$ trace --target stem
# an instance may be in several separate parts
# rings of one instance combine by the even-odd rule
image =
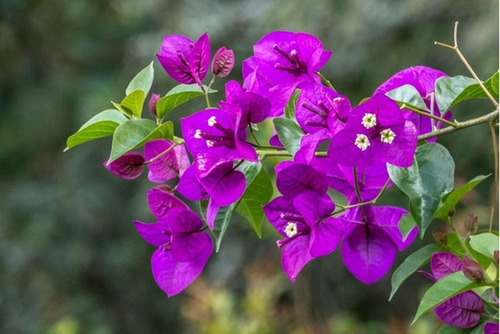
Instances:
[[[467,256],[472,259],[474,258],[467,247],[463,238],[459,233],[455,226],[454,222],[452,217],[448,216],[448,223],[456,235],[459,241]]]
[[[458,32],[458,21],[456,21],[454,28],[454,46],[439,42],[435,42],[435,45],[437,45],[451,49],[455,51],[462,62],[465,66],[469,72],[477,82],[481,88],[496,108],[499,104],[493,97],[484,85],[461,52],[458,46],[458,40],[457,36]]]
[[[174,144],[164,151],[151,159],[143,163],[147,165],[155,161],[166,154],[172,150],[177,146],[179,145],[178,143],[174,143]]]
[[[421,141],[436,137],[457,131],[458,130],[470,127],[484,123],[494,121],[499,116],[499,112],[498,107],[496,110],[486,115],[462,122],[456,122],[454,127],[450,126],[442,129],[433,131],[419,136],[417,140]]]
[[[457,123],[454,123],[446,120],[442,118],[421,110],[405,104],[404,103],[401,107],[401,109],[406,109],[418,114],[424,116],[437,120],[453,127],[457,127]]]
[[[207,108],[211,108],[210,101],[208,95],[208,90],[210,89],[206,90],[205,90],[203,86],[200,86],[201,89],[204,95],[207,106]]]
[[[499,174],[498,176],[499,170],[499,166],[498,161],[499,157],[498,146],[498,141],[494,124],[490,122],[490,128],[492,137],[494,156],[494,185],[493,196],[491,208],[489,227],[489,231],[491,234],[493,222],[495,214],[495,207],[498,205],[497,200],[498,186],[499,180],[498,182]]]
[[[319,72],[316,72],[316,73],[322,80],[327,86],[335,91],[336,91],[335,89],[329,80],[325,77]]]
[[[331,215],[334,215],[353,208],[360,207],[367,205],[371,205],[375,204],[382,195],[387,188],[391,180],[388,177],[388,179],[381,190],[379,192],[375,198],[369,201],[359,203],[351,205],[344,206],[339,204],[336,205],[342,209],[336,211]]]
[[[499,308],[497,307],[492,303],[490,303],[490,302],[483,299],[483,302],[493,309],[497,312],[499,312]]]
[[[253,139],[258,146],[261,147],[261,146],[256,137],[253,130],[252,126],[250,124],[249,129],[250,133]]]

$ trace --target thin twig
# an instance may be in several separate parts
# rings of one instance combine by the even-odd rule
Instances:
[[[423,116],[428,117],[432,119],[437,120],[446,124],[453,127],[456,127],[456,123],[454,123],[442,118],[429,113],[412,107],[406,104],[401,105],[401,109],[406,109]]]
[[[478,125],[484,123],[491,122],[498,118],[499,114],[498,107],[497,109],[483,116],[479,117],[469,120],[461,122],[456,122],[454,127],[449,126],[445,128],[437,130],[418,136],[418,140],[421,141],[451,133],[466,128]]]
[[[329,80],[319,72],[316,72],[316,73],[328,87],[335,91],[336,91],[335,89]]]
[[[483,83],[479,78],[466,59],[461,52],[458,46],[458,37],[457,39],[458,31],[458,21],[456,21],[454,28],[454,46],[439,42],[436,41],[435,44],[444,47],[454,50],[458,56],[469,72],[477,82],[481,88],[490,100],[497,108],[499,104],[486,88]]]
[[[149,160],[144,162],[146,165],[151,163],[155,161],[163,156],[172,150],[177,146],[180,144],[174,143],[173,145],[168,148],[167,149],[156,156]]]
[[[493,123],[490,123],[490,127],[492,138],[494,154],[494,185],[493,196],[492,200],[490,218],[489,227],[489,231],[491,234],[495,212],[495,207],[498,206],[497,200],[498,186],[498,180],[499,166],[498,161],[499,157],[498,148],[498,142],[495,127]]]

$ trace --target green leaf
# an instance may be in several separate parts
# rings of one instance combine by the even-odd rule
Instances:
[[[492,174],[487,175],[482,175],[478,176],[471,180],[467,183],[458,188],[453,190],[450,194],[445,197],[443,202],[441,202],[439,207],[434,216],[434,217],[442,219],[446,221],[448,216],[449,210],[455,207],[462,197],[484,180]]]
[[[488,285],[486,282],[473,282],[464,276],[463,272],[459,271],[444,277],[433,284],[425,293],[421,301],[411,325],[417,321],[423,314],[437,306],[448,299],[462,292],[475,288]]]
[[[127,120],[127,119],[124,115],[117,111],[112,109],[108,109],[101,112],[93,117],[83,125],[82,125],[78,131],[67,139],[67,146],[64,151],[66,151],[78,145],[96,139],[112,135],[118,126]]]
[[[407,84],[386,93],[386,95],[392,99],[400,104],[400,105],[405,104],[418,109],[424,110],[428,110],[427,106],[414,86]]]
[[[291,119],[295,119],[295,113],[297,101],[300,95],[301,90],[300,89],[296,89],[293,93],[286,107],[285,108],[285,118]]]
[[[417,270],[430,261],[432,254],[440,250],[442,250],[442,246],[439,244],[429,244],[420,249],[409,256],[405,260],[394,272],[391,279],[391,283],[392,289],[390,294],[389,301],[391,300],[403,282],[412,274]]]
[[[491,233],[483,233],[471,236],[470,237],[470,245],[474,250],[483,255],[493,260],[493,255],[495,250],[499,250],[499,237]]]
[[[261,230],[262,220],[264,216],[264,212],[262,206],[268,203],[272,196],[273,192],[272,182],[264,169],[261,169],[259,173],[255,177],[252,183],[248,186],[239,203],[236,207],[236,212],[247,219],[250,223],[259,237],[261,237]]]
[[[201,88],[196,84],[187,85],[183,84],[180,84],[171,89],[165,96],[158,100],[156,105],[157,117],[162,120],[168,113],[177,107],[195,98],[204,94]],[[215,90],[209,89],[211,90],[207,93],[213,93],[217,91]],[[204,86],[206,91],[209,87]]]
[[[293,155],[300,149],[300,141],[304,133],[298,124],[294,120],[285,118],[274,118],[273,121],[279,139],[289,153]]]
[[[154,77],[153,60],[149,65],[139,72],[130,82],[126,89],[126,95],[129,95],[134,92],[138,90],[143,91],[145,96],[147,96],[151,87]]]
[[[215,249],[218,253],[224,235],[226,231],[230,221],[233,212],[235,208],[238,204],[238,201],[228,206],[219,208],[214,222],[214,226],[213,233],[215,237],[216,241]],[[246,181],[246,190],[251,185],[253,181],[261,170],[262,166],[260,162],[256,163],[251,163],[245,160],[237,169],[244,173]],[[208,204],[201,202],[200,205],[202,212],[206,211]]]
[[[127,115],[136,117],[137,118],[141,118],[143,106],[146,96],[144,92],[140,90],[136,90],[128,95],[124,98],[118,108]]]
[[[116,129],[114,134],[110,156],[108,163],[112,162],[124,154],[141,146],[150,141],[158,139],[164,139],[171,140],[173,137],[173,123],[169,121],[159,126],[153,121],[146,119],[130,119],[120,125]]]
[[[417,147],[413,164],[410,168],[402,168],[387,164],[387,168],[391,179],[410,199],[410,211],[420,229],[421,238],[424,235],[425,231],[430,224],[442,198],[449,193],[453,189],[455,164],[450,154],[444,146],[436,143],[427,143]]]
[[[403,237],[403,242],[407,238],[409,234],[417,224],[414,219],[410,214],[406,214],[408,215],[403,215],[398,225],[400,231]]]
[[[461,76],[456,76],[454,77],[442,77],[437,80],[435,85],[436,95],[436,102],[442,114],[458,103],[469,99],[478,98],[486,98],[487,96],[478,83],[472,78]],[[495,99],[498,99],[498,71],[493,76],[483,83],[486,89],[492,94]]]

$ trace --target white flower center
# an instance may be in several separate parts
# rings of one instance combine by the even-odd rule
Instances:
[[[208,120],[208,126],[212,127],[213,126],[218,123],[217,122],[217,121],[215,116],[211,116]]]
[[[288,222],[284,230],[285,234],[289,237],[292,237],[298,233],[298,231],[296,223],[290,222]]]
[[[197,129],[194,135],[194,136],[195,139],[199,139],[203,138],[201,136],[201,130],[199,129]]]
[[[206,140],[206,143],[207,147],[213,147],[214,143],[212,140]]]
[[[385,143],[391,144],[396,136],[396,134],[389,128],[382,131],[381,132],[381,141]]]
[[[367,113],[363,116],[362,120],[362,124],[365,128],[369,129],[373,127],[377,124],[376,121],[376,116],[375,114]]]
[[[360,149],[363,151],[364,151],[370,146],[370,142],[367,136],[363,134],[357,134],[357,137],[355,141],[355,145]]]

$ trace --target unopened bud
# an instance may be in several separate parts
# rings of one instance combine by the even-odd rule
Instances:
[[[448,215],[449,217],[453,217],[455,213],[455,208],[451,208],[450,210],[449,208]]]
[[[483,281],[484,279],[484,272],[480,265],[475,261],[466,257],[464,257],[463,262],[463,272],[466,277],[472,281],[477,281],[475,282]]]
[[[467,231],[469,235],[473,235],[477,232],[478,228],[478,217],[473,214],[469,213],[465,219],[464,223],[464,227],[466,231]]]
[[[215,54],[213,58],[211,66],[211,71],[213,75],[220,77],[224,77],[228,75],[232,70],[234,66],[234,54],[232,50],[228,50],[224,47],[221,47]]]
[[[493,254],[493,257],[497,267],[498,267],[499,263],[499,251],[497,250],[495,250]]]
[[[441,232],[433,232],[432,234],[434,239],[436,242],[445,246],[447,245],[447,240],[448,242],[447,235],[448,234]]]
[[[156,106],[157,103],[160,98],[160,96],[156,94],[153,93],[148,103],[148,108],[151,114],[155,117],[157,117]]]

